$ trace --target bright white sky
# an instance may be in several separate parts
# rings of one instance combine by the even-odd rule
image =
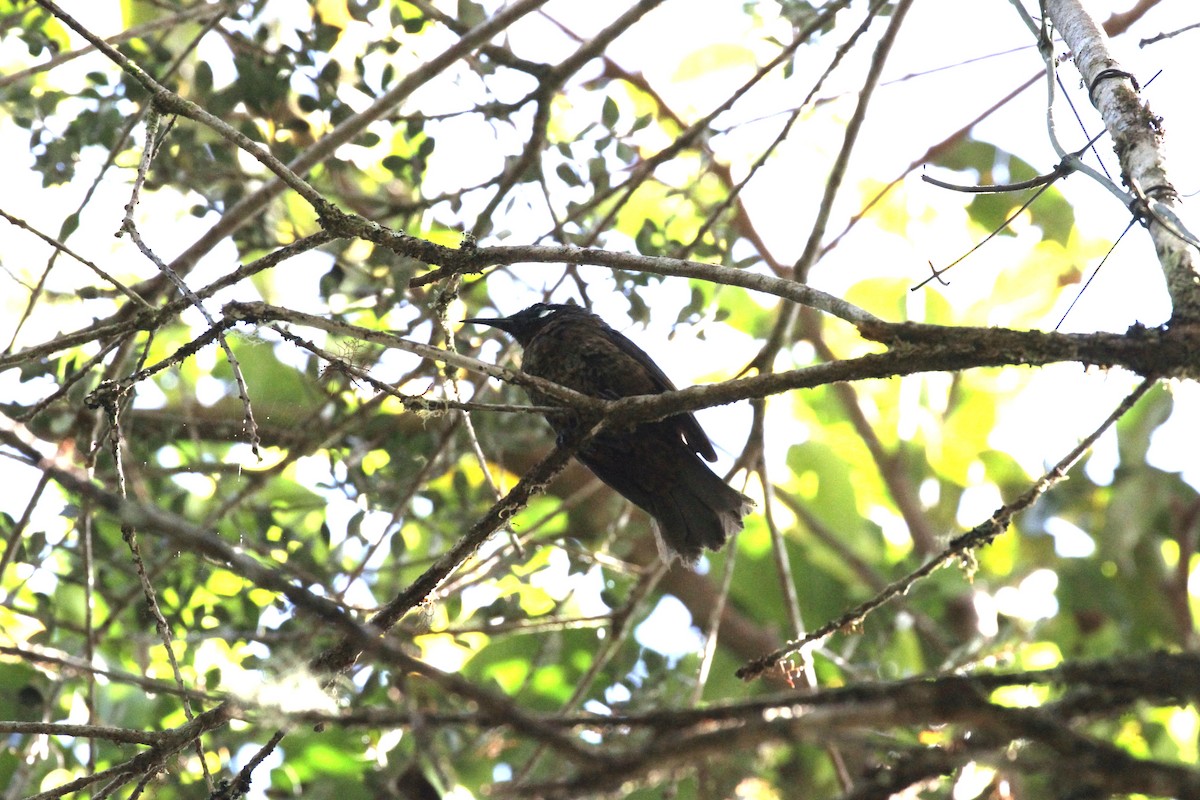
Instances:
[[[913,8],[886,72],[889,82],[914,73],[922,76],[887,84],[876,93],[871,120],[855,153],[849,185],[892,179],[904,165],[1041,68],[1028,33],[1007,0],[921,0]],[[619,64],[642,72],[672,107],[687,118],[703,112],[749,73],[707,74],[682,81],[680,65],[704,46],[751,46],[738,3],[713,0],[671,0],[607,51]],[[1200,29],[1139,49],[1137,41],[1196,22],[1195,0],[1167,0],[1114,45],[1125,69],[1146,80],[1163,70],[1143,96],[1165,121],[1172,178],[1186,196],[1200,187],[1200,122],[1194,97]],[[928,261],[945,265],[974,244],[961,223],[963,198],[919,182],[919,173],[905,187],[911,221],[903,237],[863,227],[813,273],[812,284],[836,294],[865,277],[924,278]],[[1127,375],[1095,373],[1082,379],[1074,366],[1043,370],[1023,399],[998,425],[995,435],[1033,474],[1061,455],[1110,411],[1131,385]],[[825,130],[814,129],[750,186],[744,198],[773,255],[787,263],[800,253],[831,152]],[[1136,229],[1118,249],[1071,315],[1063,330],[1122,330],[1136,321],[1156,326],[1170,313],[1148,237]],[[681,336],[664,345],[686,290],[682,282],[664,290],[655,305],[663,309],[647,329],[629,330],[681,385],[727,377],[741,365],[745,344],[735,338],[694,342]],[[28,134],[0,116],[0,148],[11,155],[0,190],[0,206],[46,232],[57,231],[65,209],[76,209],[84,181],[47,191],[20,156],[28,150]],[[1013,151],[1045,172],[1057,161],[1046,140],[1043,86],[1039,84],[975,131],[975,136]],[[505,150],[478,146],[495,135],[469,119],[440,128],[438,152],[455,155],[433,163],[427,193],[476,182],[475,173],[490,174]],[[128,196],[128,170],[102,186],[89,217],[69,243],[104,267],[120,274],[142,259],[112,237]],[[766,116],[712,142],[717,152],[736,163],[774,137],[778,122],[770,114],[798,102],[776,81],[720,121],[729,125]],[[1200,484],[1200,458],[1191,444],[1200,423],[1200,391],[1188,384],[1178,388],[1179,408],[1152,451],[1153,461]],[[161,192],[140,208],[146,237],[168,258],[212,224],[187,215],[188,203]],[[975,303],[990,290],[993,275],[1021,253],[1028,240],[1019,237],[991,245],[952,274],[944,295],[957,306]],[[1125,226],[1128,214],[1115,199],[1080,175],[1066,181],[1062,189],[1076,204],[1079,231],[1084,238],[1113,240]],[[576,47],[536,15],[510,32],[513,46],[533,59],[553,61]],[[5,267],[19,273],[39,270],[47,252],[27,234],[0,223],[0,253]],[[547,5],[547,14],[585,35],[612,14],[613,4],[558,0]],[[7,488],[0,507],[18,515],[36,479],[31,472],[0,458],[0,479]],[[742,442],[745,414],[738,409],[706,411],[705,423],[728,451]],[[119,30],[119,3],[99,0],[74,8],[98,33]],[[298,308],[325,265],[315,257],[290,266],[295,296],[276,299]],[[11,285],[0,290],[0,339],[6,342],[27,295]],[[48,324],[67,331],[108,310],[86,308],[78,320],[46,319],[26,329],[25,342],[44,341]],[[226,246],[217,249],[190,279],[198,285],[227,270],[237,256]],[[1135,0],[1087,0],[1086,5],[1100,21],[1131,6]],[[76,266],[61,263],[50,287],[70,291],[80,278]],[[32,388],[0,373],[0,395],[27,400]],[[1065,108],[1058,111],[1060,136],[1074,145],[1082,138]],[[531,218],[529,231],[514,230],[506,242],[531,241],[546,230],[543,221]],[[857,70],[829,83],[824,96],[857,89]],[[305,10],[301,0],[274,0],[270,10],[283,16]],[[616,320],[626,309],[615,296],[597,310]],[[450,109],[464,106],[443,91],[424,99]],[[10,63],[22,46],[0,44],[0,63]],[[996,499],[985,492],[979,497],[979,516],[991,513]],[[441,47],[435,37],[421,37],[428,56]],[[1069,63],[1060,72],[1069,86],[1079,81]],[[1083,109],[1089,133],[1100,129],[1095,115]],[[529,301],[515,289],[508,313]],[[90,58],[74,62],[79,74],[97,66]],[[95,169],[97,154],[86,154],[82,170]],[[599,109],[577,108],[571,113],[599,118]],[[1070,295],[1044,325],[1052,328]],[[1108,156],[1112,147],[1103,139],[1098,149]],[[216,310],[231,294],[209,304]]]

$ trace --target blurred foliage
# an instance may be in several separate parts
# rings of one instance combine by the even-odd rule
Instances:
[[[598,67],[556,77],[562,58],[504,36],[427,76],[418,72],[467,30],[498,12],[495,4],[349,0],[199,4],[129,0],[120,3],[119,50],[163,83],[291,164],[347,125],[354,134],[303,173],[325,198],[400,232],[452,246],[559,242],[791,274],[763,248],[749,206],[731,192],[759,155],[712,147],[723,128],[671,108],[637,65],[586,59]],[[119,524],[85,498],[22,478],[0,508],[0,721],[66,721],[155,732],[187,722],[177,688],[193,693],[194,711],[234,697],[246,718],[203,737],[204,758],[216,780],[231,778],[294,712],[343,716],[352,721],[295,725],[252,777],[254,791],[324,798],[486,796],[510,780],[564,779],[562,758],[512,728],[474,720],[475,704],[368,655],[328,694],[304,668],[337,634],[235,569],[140,530],[135,533],[179,671],[178,685]],[[296,585],[363,615],[406,588],[553,444],[536,414],[409,412],[346,368],[364,369],[410,397],[524,404],[517,388],[345,336],[294,326],[337,363],[260,328],[229,333],[260,429],[262,460],[251,455],[233,371],[223,351],[212,345],[137,383],[121,410],[121,459],[130,497],[196,523]],[[787,687],[782,677],[743,685],[735,668],[795,634],[769,525],[756,513],[732,546],[705,559],[700,573],[657,574],[647,519],[573,465],[391,633],[404,650],[536,715],[639,713],[739,700]],[[1187,481],[1146,461],[1173,408],[1172,393],[1160,389],[1122,419],[1109,445],[962,569],[944,569],[816,652],[813,670],[821,687],[1194,647],[1197,493]],[[1030,395],[1065,403],[1102,390],[1076,369],[1077,395],[1060,400],[1033,371],[994,369],[820,387],[769,399],[763,433],[774,515],[804,625],[822,625],[923,563],[946,538],[979,523],[1063,454],[1030,423]],[[518,354],[495,332],[456,328],[458,318],[548,298],[589,302],[643,343],[662,333],[661,364],[683,384],[734,378],[791,314],[771,297],[705,281],[559,265],[499,267],[443,285],[409,288],[426,266],[362,241],[339,241],[204,296],[214,313],[229,298],[263,300],[515,366]],[[3,85],[0,125],[25,137],[41,188],[54,194],[58,238],[99,261],[156,307],[175,298],[152,264],[130,249],[111,257],[79,230],[116,229],[144,144],[146,92],[103,57],[50,61],[83,44],[36,4],[0,1],[3,74],[48,65]],[[35,249],[3,265],[24,287],[4,302],[13,322],[5,410],[111,490],[118,485],[106,419],[83,404],[90,390],[171,356],[206,329],[195,311],[38,350],[61,333],[128,316],[129,301],[104,280]],[[294,195],[269,191],[270,172],[211,129],[180,118],[160,138],[136,222],[168,262],[214,226],[229,225],[205,260],[173,262],[195,290],[318,229],[312,210]],[[1020,258],[993,274],[979,272],[971,296],[835,262],[844,298],[885,318],[953,325],[1043,326],[1100,244],[1080,238],[1068,198],[1052,187],[1024,212],[1020,225],[1038,230]],[[674,767],[622,791],[636,797],[825,797],[843,790],[831,748],[797,740],[706,758],[702,769]],[[15,797],[47,791],[130,758],[131,744],[11,734],[0,748],[0,783]],[[750,75],[777,52],[780,32],[808,30],[820,8],[794,1],[745,4],[745,41],[695,49],[671,81]],[[1146,706],[1093,723],[1087,732],[1140,756],[1195,763],[1195,709]],[[871,350],[847,325],[802,319],[754,366],[781,372]],[[1030,179],[1037,170],[1001,145],[971,138],[950,142],[933,165],[982,184]],[[909,726],[848,736],[838,757],[856,781],[906,749],[949,742],[949,734]],[[159,799],[206,794],[197,751],[183,750],[147,788]],[[970,237],[996,230],[1026,198],[979,193],[963,204]],[[911,215],[900,188],[860,223],[880,236],[903,236]],[[705,423],[727,453],[746,444],[745,409]],[[702,649],[729,559],[734,559],[720,637],[707,670]],[[647,735],[607,729],[579,734],[591,746],[636,749]],[[807,48],[847,35],[859,22],[838,16],[817,23]],[[845,116],[833,103],[805,111],[839,141]],[[408,79],[412,90],[357,129],[356,116]],[[800,98],[813,79],[786,64],[776,89]],[[961,797],[950,775],[921,796]],[[1119,400],[1129,376],[1113,375],[1102,391]],[[866,176],[847,190],[871,197],[880,183]],[[759,474],[746,483],[765,511]],[[537,103],[545,129],[528,133]]]

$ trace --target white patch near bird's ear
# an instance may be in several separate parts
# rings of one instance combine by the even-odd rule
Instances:
[[[555,308],[548,307],[541,310],[537,313],[537,319],[544,319],[549,316],[555,313]]]

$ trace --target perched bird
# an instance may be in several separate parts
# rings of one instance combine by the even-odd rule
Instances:
[[[601,480],[653,517],[660,555],[668,562],[674,556],[691,565],[699,558],[703,548],[719,549],[731,534],[743,528],[743,519],[753,502],[723,482],[699,457],[713,462],[717,456],[710,441],[691,412],[624,429],[604,430],[581,448],[576,457]],[[522,370],[594,397],[611,400],[632,395],[654,394],[676,389],[670,380],[641,348],[595,315],[576,305],[538,303],[507,318],[471,318],[463,321],[491,326],[511,334],[523,348]],[[560,436],[570,430],[574,417],[568,412],[547,414],[547,419]],[[532,401],[540,405],[555,405],[555,400],[529,389]]]

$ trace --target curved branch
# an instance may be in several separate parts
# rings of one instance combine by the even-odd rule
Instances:
[[[774,295],[823,311],[858,326],[881,321],[874,315],[842,299],[800,282],[714,264],[570,246],[511,246],[455,250],[425,243],[420,257],[411,253],[411,237],[386,237],[382,240],[365,234],[378,232],[362,231],[356,233],[393,249],[403,255],[412,255],[432,264],[440,264],[444,267],[411,279],[409,288],[417,288],[461,273],[481,272],[488,266],[516,264],[521,262],[586,264],[624,270],[648,272],[661,275],[701,279]]]

